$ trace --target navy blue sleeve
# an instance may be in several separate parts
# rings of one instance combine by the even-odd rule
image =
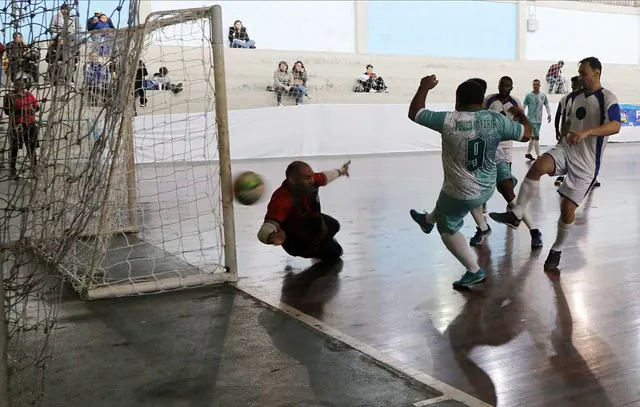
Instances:
[[[555,117],[555,122],[554,120],[555,128],[556,132],[560,132],[560,122],[562,115],[562,103],[559,103]]]
[[[609,122],[610,121],[616,121],[621,122],[621,118],[620,107],[618,103],[614,103],[616,104],[613,104],[609,107],[607,113]]]

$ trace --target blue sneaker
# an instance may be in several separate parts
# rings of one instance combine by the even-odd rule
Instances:
[[[532,229],[534,230],[530,230],[531,240],[531,244],[532,248],[539,248],[543,247],[542,235],[539,229]]]
[[[422,213],[415,211],[417,210],[411,209],[410,211],[410,215],[413,220],[419,225],[421,229],[424,233],[428,234],[433,230],[434,226],[434,224],[432,224],[426,221],[427,212]]]
[[[484,271],[481,267],[477,273],[471,273],[470,271],[466,271],[464,275],[462,276],[460,280],[454,282],[453,285],[454,288],[467,288],[480,283],[484,282],[486,276]]]

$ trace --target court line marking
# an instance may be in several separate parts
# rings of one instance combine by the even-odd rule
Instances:
[[[445,396],[441,396],[436,398],[428,399],[423,401],[417,402],[413,404],[413,407],[423,407],[435,404],[440,402],[452,400]]]
[[[442,396],[418,402],[417,406],[426,406],[435,403],[434,399],[453,400],[465,403],[470,407],[494,407],[462,391],[418,370],[403,362],[374,348],[367,344],[339,331],[312,317],[280,301],[271,301],[265,292],[255,287],[243,287],[233,284],[235,288],[264,303],[292,317],[310,327],[342,342],[403,375],[407,376],[440,392]]]

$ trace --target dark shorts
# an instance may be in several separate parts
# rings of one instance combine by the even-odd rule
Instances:
[[[330,216],[322,214],[323,221],[326,229],[324,235],[316,239],[303,240],[301,239],[287,238],[283,245],[283,249],[291,256],[324,260],[332,260],[337,259],[342,256],[343,251],[341,245],[336,241],[334,237],[338,232],[340,228],[339,222]]]

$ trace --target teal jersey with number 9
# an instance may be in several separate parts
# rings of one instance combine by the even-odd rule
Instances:
[[[496,152],[500,142],[510,140],[521,141],[524,135],[524,127],[520,124],[511,120],[499,113],[487,110],[482,110],[471,112],[458,111],[448,112],[436,112],[426,109],[422,109],[416,114],[415,122],[440,133],[442,140],[442,160],[444,175],[443,192],[453,198],[464,200],[476,199],[494,190],[496,182]]]

